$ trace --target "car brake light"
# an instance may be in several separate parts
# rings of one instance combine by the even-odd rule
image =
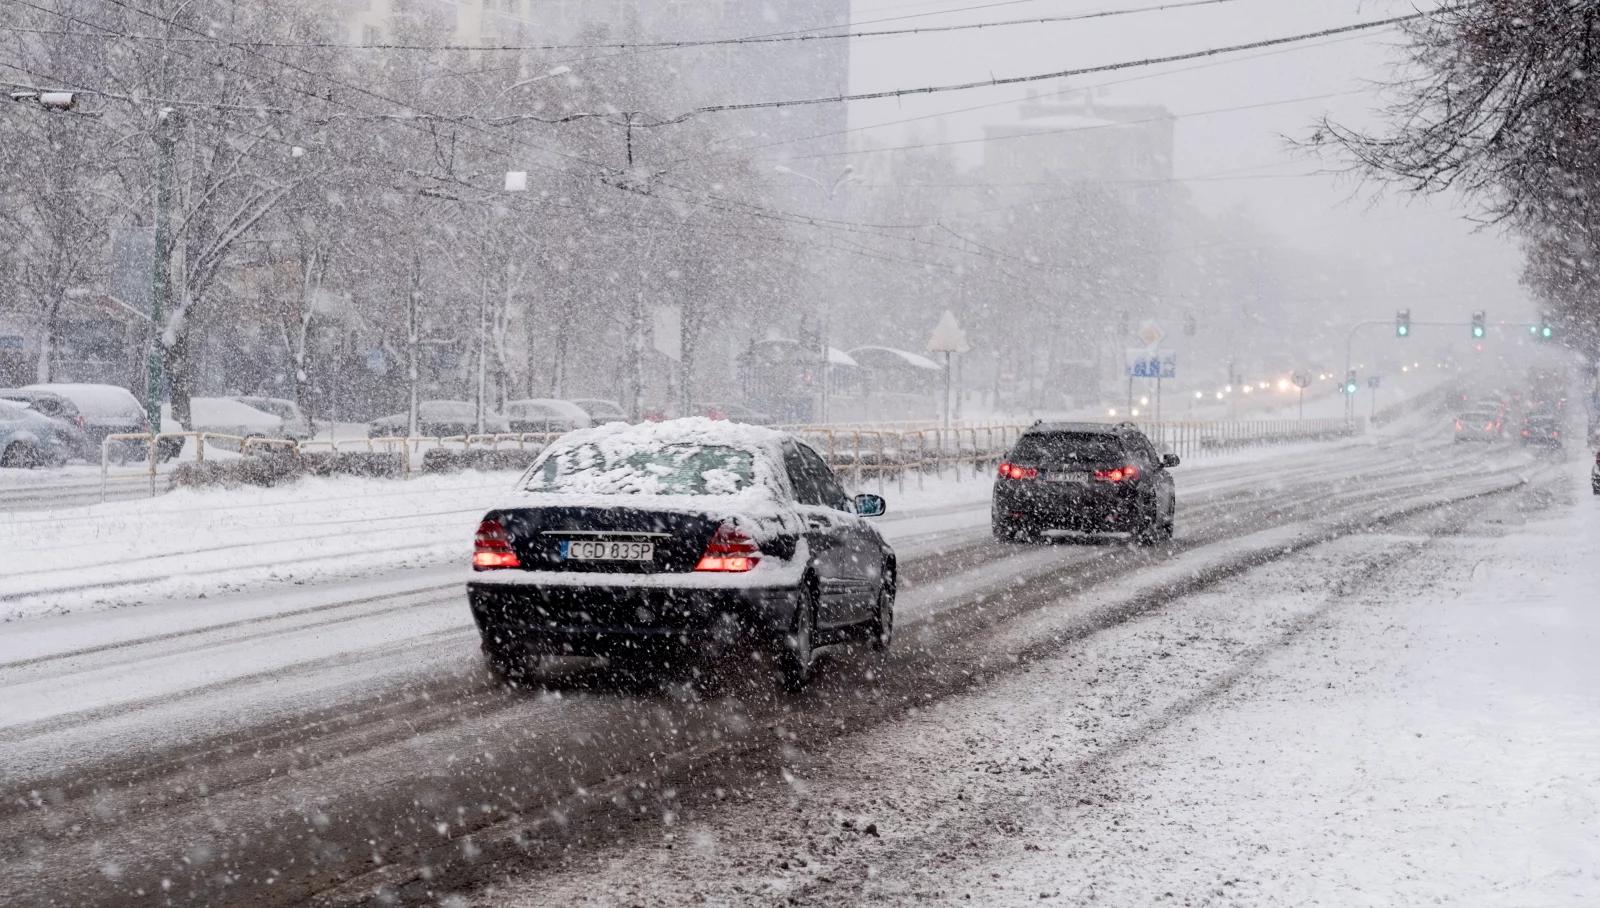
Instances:
[[[1489,423],[1485,425],[1485,429],[1489,431],[1493,431],[1495,427],[1495,423]]]
[[[1524,429],[1521,433],[1523,437],[1531,437],[1531,430]]]
[[[1002,462],[999,467],[999,474],[1001,478],[1014,480],[1035,479],[1039,476],[1039,469],[1021,466],[1007,462]]]
[[[1132,464],[1107,470],[1097,470],[1094,474],[1095,480],[1115,483],[1136,480],[1140,474],[1138,467]]]
[[[752,570],[759,561],[761,553],[760,548],[750,536],[730,521],[719,526],[708,543],[705,552],[695,568],[697,572],[743,573]]]
[[[1455,422],[1455,430],[1458,432],[1463,431],[1464,425],[1462,421],[1458,419]]]
[[[509,536],[504,527],[498,520],[486,519],[480,523],[475,538],[475,550],[473,560],[474,570],[481,571],[521,568],[520,561],[512,547]]]

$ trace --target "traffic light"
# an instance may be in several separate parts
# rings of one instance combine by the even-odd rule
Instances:
[[[1398,310],[1396,317],[1395,332],[1397,337],[1402,339],[1408,337],[1411,331],[1411,315],[1409,309]]]
[[[1344,393],[1351,395],[1358,393],[1359,387],[1357,371],[1353,369],[1348,371],[1346,380],[1343,386]]]
[[[1476,310],[1472,316],[1472,337],[1475,339],[1481,339],[1485,337],[1486,333],[1486,314],[1484,310]]]
[[[1554,326],[1547,322],[1541,322],[1536,328],[1537,336],[1539,340],[1548,341],[1554,338],[1555,332]]]

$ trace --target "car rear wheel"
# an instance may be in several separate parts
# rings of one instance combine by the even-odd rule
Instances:
[[[1170,538],[1172,528],[1171,522],[1162,518],[1158,508],[1153,507],[1140,519],[1140,524],[1133,534],[1135,542],[1139,545],[1147,547],[1156,545]]]
[[[814,584],[808,579],[802,583],[790,631],[781,640],[778,648],[777,665],[781,682],[786,689],[796,691],[804,688],[811,680],[815,671],[816,656],[814,643],[817,596]]]
[[[1008,519],[995,516],[992,519],[992,530],[994,538],[1001,543],[1018,544],[1030,542],[1032,538],[1031,531]]]
[[[14,442],[0,453],[0,467],[15,468],[23,468],[30,467],[36,464],[38,459],[31,445],[25,442]]]
[[[507,641],[495,641],[485,636],[482,647],[486,666],[498,682],[513,687],[525,687],[536,681],[540,673],[541,657],[532,655],[512,645]]]

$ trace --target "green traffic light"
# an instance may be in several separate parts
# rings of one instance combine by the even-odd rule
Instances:
[[[1409,335],[1409,326],[1403,325],[1399,325],[1396,330],[1397,336],[1404,338]]]
[[[1474,338],[1483,338],[1485,335],[1485,327],[1478,325],[1473,325],[1472,332]]]
[[[1550,339],[1553,335],[1554,332],[1551,326],[1546,325],[1541,330],[1541,336],[1545,339]]]

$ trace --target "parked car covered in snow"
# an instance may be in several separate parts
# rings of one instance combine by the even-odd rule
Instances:
[[[303,441],[313,437],[313,429],[310,421],[293,400],[282,398],[258,396],[234,396],[231,400],[277,417],[282,421],[283,437]]]
[[[249,438],[285,438],[283,419],[225,397],[192,397],[190,401],[190,424],[187,431],[211,433]],[[163,432],[180,432],[186,430],[172,419],[170,405],[163,405]]]
[[[562,433],[576,429],[587,428],[593,424],[589,413],[572,402],[552,399],[528,399],[508,402],[504,411],[513,433]]]
[[[418,403],[418,436],[423,437],[453,437],[478,434],[477,407],[471,402],[447,400],[429,400]],[[407,433],[409,417],[407,413],[400,413],[373,420],[369,432],[372,437],[404,437]],[[511,430],[508,421],[501,414],[490,412],[485,414],[484,429],[485,433],[507,433]]]
[[[22,468],[64,465],[72,451],[71,443],[58,423],[41,413],[16,402],[0,400],[0,468]]]
[[[791,687],[809,681],[819,649],[861,640],[882,651],[892,642],[896,554],[866,518],[883,514],[885,501],[876,495],[849,496],[820,455],[791,435],[757,427],[693,418],[641,425],[613,424],[571,433],[549,446],[518,482],[518,497],[485,515],[477,531],[468,598],[489,664],[505,678],[520,679],[545,655],[627,657],[679,650],[723,652],[753,637],[772,658]]]
[[[58,431],[64,435],[68,445],[68,456],[98,461],[100,453],[88,438],[83,417],[71,400],[53,392],[21,389],[0,389],[0,400],[10,401],[37,412],[58,423]]]
[[[25,386],[22,390],[51,392],[69,400],[76,406],[83,420],[82,427],[91,450],[100,449],[108,435],[149,433],[150,426],[143,404],[127,389],[114,385],[67,383],[45,383]],[[143,442],[121,442],[106,452],[118,462],[146,457],[148,448]]]
[[[601,425],[606,423],[620,421],[625,422],[629,420],[626,412],[618,402],[601,399],[571,399],[566,402],[579,406],[587,413],[595,425]]]

